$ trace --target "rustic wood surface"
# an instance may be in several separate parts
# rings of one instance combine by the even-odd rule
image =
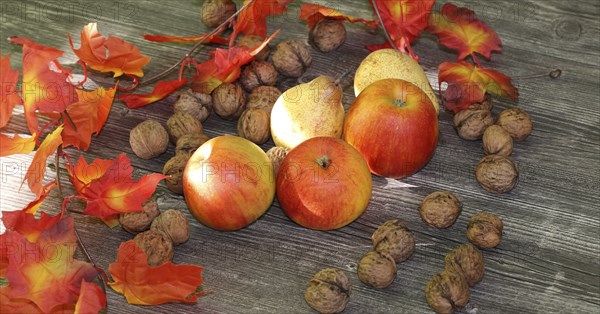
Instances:
[[[474,167],[483,155],[480,141],[469,142],[459,139],[451,124],[451,115],[445,111],[440,114],[441,139],[435,157],[421,172],[404,180],[389,180],[375,176],[373,197],[365,214],[349,226],[330,232],[311,231],[294,224],[284,214],[276,201],[266,215],[249,227],[237,232],[217,232],[191,219],[191,240],[176,248],[174,262],[193,263],[204,266],[204,288],[211,292],[194,304],[171,304],[149,307],[130,306],[121,295],[107,289],[109,313],[171,313],[194,312],[227,313],[305,313],[311,311],[303,299],[306,283],[315,272],[326,267],[336,267],[347,271],[353,283],[351,298],[346,313],[407,313],[430,312],[423,290],[430,277],[443,268],[443,258],[448,251],[466,241],[465,233],[468,217],[483,209],[501,215],[505,224],[503,241],[496,249],[485,250],[486,276],[473,290],[465,313],[598,313],[600,306],[600,216],[598,211],[600,178],[599,92],[600,80],[600,6],[597,0],[564,1],[500,0],[492,1],[455,1],[472,9],[499,33],[504,45],[504,51],[484,63],[513,77],[542,73],[558,67],[564,72],[560,79],[541,78],[514,81],[521,94],[518,103],[495,101],[494,114],[507,107],[519,106],[529,111],[536,126],[527,141],[516,143],[513,156],[520,170],[519,184],[512,192],[501,195],[487,194],[474,180]],[[143,53],[154,58],[144,72],[152,76],[175,62],[190,46],[144,42],[140,35],[146,33],[192,35],[207,31],[198,19],[201,0],[185,1],[15,1],[2,1],[1,37],[20,35],[65,50],[64,64],[74,63],[76,58],[68,46],[67,32],[71,32],[79,45],[79,31],[87,22],[98,21],[101,33],[116,35],[139,46]],[[416,235],[417,247],[414,256],[399,266],[397,279],[389,288],[382,290],[371,289],[360,283],[355,274],[357,259],[370,249],[370,236],[377,226],[389,218],[403,218]],[[90,161],[94,158],[112,159],[122,152],[127,154],[135,168],[135,178],[150,172],[161,172],[163,164],[175,153],[173,145],[164,155],[150,161],[141,160],[133,154],[128,144],[129,130],[144,119],[153,118],[165,122],[171,113],[172,97],[139,110],[130,110],[116,100],[105,128],[83,155]],[[355,68],[368,53],[364,45],[384,41],[381,34],[376,35],[357,25],[348,25],[348,40],[341,48],[330,54],[314,53],[313,63],[304,77],[324,74],[334,76]],[[81,215],[82,204],[74,203],[76,225],[95,262],[105,269],[115,258],[118,244],[133,237],[120,228],[110,229],[94,218]],[[464,210],[455,225],[446,230],[438,230],[423,224],[416,209],[424,196],[438,190],[454,191],[464,203]],[[20,181],[32,156],[20,155],[0,159],[2,172],[0,202],[2,211],[23,208],[33,197],[24,190],[18,193]],[[425,35],[413,46],[433,86],[437,90],[437,64],[455,59],[455,54],[440,47],[431,35]],[[284,16],[269,18],[269,31],[283,28],[275,43],[292,38],[306,40],[307,28],[297,18],[299,4],[295,2]],[[184,198],[171,194],[161,182],[157,193],[160,209],[177,208],[187,212]],[[353,0],[328,4],[356,16],[371,17],[368,1]],[[224,121],[214,115],[204,124],[208,136],[236,133],[234,122]],[[16,112],[5,132],[27,132],[22,112]],[[11,52],[13,66],[20,67],[20,47],[10,45],[3,39],[0,45],[3,54]],[[44,208],[57,213],[60,201],[55,190]],[[350,79],[346,80],[344,103],[347,109],[354,98]],[[280,88],[285,89],[297,83],[290,79],[281,81]],[[66,193],[74,193],[64,174],[62,180]],[[49,162],[48,180],[55,176],[55,167]],[[78,157],[80,152],[67,148],[71,156]],[[202,61],[207,57],[205,49],[199,56]],[[270,142],[262,146],[265,150],[274,145]],[[110,81],[96,76],[97,81]]]

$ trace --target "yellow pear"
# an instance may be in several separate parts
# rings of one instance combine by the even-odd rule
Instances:
[[[421,66],[411,57],[394,49],[381,49],[371,53],[362,61],[357,70],[354,79],[354,83],[355,95],[358,96],[362,90],[371,84],[382,79],[393,78],[401,79],[411,83],[421,88],[430,99],[437,113],[439,110],[439,106],[437,98]]]
[[[276,145],[291,149],[307,139],[320,136],[325,136],[341,138],[344,119],[344,110],[342,102],[342,89],[332,78],[325,76],[320,76],[309,82],[298,85],[287,90],[276,100],[271,113],[271,134]]]

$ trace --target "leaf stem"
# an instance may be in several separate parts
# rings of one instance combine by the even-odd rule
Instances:
[[[479,59],[476,55],[475,53],[471,53],[471,56],[476,64],[479,68],[484,68],[481,63]]]
[[[393,48],[399,51],[401,51],[400,50],[392,39],[385,25],[379,9],[377,4],[377,0],[371,0],[372,5],[379,22],[381,26],[385,36],[387,40]]]
[[[60,166],[60,159],[59,159],[62,154],[62,146],[59,146],[56,152],[55,157],[56,178],[59,197],[64,199],[63,195],[61,179],[60,173],[61,175]]]

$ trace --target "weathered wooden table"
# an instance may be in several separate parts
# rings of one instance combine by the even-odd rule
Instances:
[[[108,312],[130,313],[149,312],[296,313],[311,312],[303,298],[306,281],[323,267],[336,267],[348,271],[354,284],[347,313],[405,313],[429,312],[423,290],[430,277],[443,268],[443,258],[448,251],[464,242],[467,219],[482,209],[500,215],[505,221],[504,239],[498,248],[485,251],[486,273],[484,280],[473,289],[465,313],[591,313],[600,311],[599,163],[600,159],[599,111],[600,97],[600,6],[597,0],[564,1],[498,0],[492,3],[485,1],[456,1],[473,10],[498,32],[504,44],[504,52],[494,55],[489,65],[513,77],[546,72],[555,68],[562,68],[563,76],[557,80],[546,78],[514,81],[520,92],[518,104],[496,101],[494,112],[516,105],[529,111],[536,125],[528,140],[516,144],[513,155],[520,169],[520,180],[516,189],[505,195],[492,195],[482,190],[474,180],[474,167],[483,155],[480,141],[470,142],[459,139],[451,124],[451,115],[443,111],[440,116],[440,142],[435,156],[425,169],[410,178],[399,181],[375,177],[373,198],[365,214],[349,226],[332,232],[311,231],[294,224],[282,212],[277,202],[258,222],[238,232],[220,232],[209,229],[192,219],[191,240],[176,248],[175,263],[195,263],[204,266],[205,289],[212,292],[193,305],[173,304],[151,307],[129,306],[121,295],[108,291]],[[98,20],[101,33],[116,35],[139,46],[153,60],[145,70],[148,75],[155,74],[175,62],[190,46],[150,43],[140,38],[143,33],[194,35],[206,31],[198,17],[201,1],[112,1],[106,0],[75,2],[62,1],[2,1],[1,37],[20,35],[67,51],[63,63],[73,63],[76,59],[68,47],[67,32],[74,34],[77,42],[80,29],[89,22]],[[380,290],[370,289],[359,282],[355,274],[356,262],[370,247],[370,235],[385,219],[403,218],[416,235],[417,247],[414,257],[399,266],[397,279],[388,289]],[[163,164],[174,154],[174,148],[151,162],[139,159],[132,153],[128,143],[129,130],[144,119],[154,118],[164,122],[171,113],[172,97],[139,110],[129,110],[117,100],[104,129],[84,155],[90,161],[94,158],[112,159],[122,152],[126,153],[135,167],[135,177],[151,172],[161,172]],[[347,43],[331,54],[314,53],[314,61],[305,76],[324,74],[335,76],[357,65],[368,53],[365,44],[382,42],[383,38],[355,25],[351,25]],[[109,229],[97,219],[76,214],[76,223],[85,244],[96,262],[105,269],[114,260],[119,243],[131,239],[131,235],[119,228]],[[438,230],[423,224],[416,209],[424,196],[436,190],[452,190],[464,202],[464,210],[455,225],[446,230]],[[2,157],[1,210],[21,209],[33,196],[17,189],[31,156]],[[413,46],[433,85],[437,88],[437,64],[454,59],[456,55],[440,48],[432,36],[424,36]],[[307,40],[307,27],[297,19],[299,4],[294,3],[286,15],[269,19],[269,29],[283,28],[275,42],[293,38]],[[235,134],[235,124],[212,115],[204,125],[207,135]],[[184,198],[172,195],[161,183],[157,192],[160,209],[186,209]],[[336,3],[339,9],[356,16],[371,17],[368,1],[354,0]],[[0,42],[2,53],[11,52],[13,66],[20,67],[20,47]],[[5,132],[26,132],[22,114],[15,114]],[[60,201],[55,193],[43,208],[54,213],[60,206]],[[344,100],[346,108],[353,102],[353,91],[348,79]],[[295,80],[283,80],[280,86],[283,90],[295,84]],[[67,178],[63,176],[66,193],[73,193]],[[66,150],[76,158],[79,151]],[[265,150],[274,145],[270,142],[262,146]],[[46,176],[53,177],[56,171],[50,170]]]

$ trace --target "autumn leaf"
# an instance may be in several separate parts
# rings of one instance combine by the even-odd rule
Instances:
[[[287,11],[287,5],[293,0],[256,0],[239,14],[235,28],[235,33],[245,34],[246,36],[251,35],[259,36],[265,38],[267,34],[266,20],[268,16],[280,14]],[[249,0],[245,0],[244,5],[249,2]]]
[[[84,194],[86,189],[92,181],[96,180],[104,176],[106,172],[114,162],[111,160],[96,159],[89,165],[82,155],[80,157],[76,164],[66,168],[70,176],[70,180],[78,194]],[[117,179],[127,180],[131,177],[133,170],[130,166],[121,169],[116,173],[122,176]]]
[[[75,306],[74,314],[78,314],[99,313],[102,309],[106,308],[106,296],[101,288],[96,285],[96,284],[82,280],[81,284],[81,288],[79,293],[79,297]]]
[[[81,30],[81,45],[79,49],[75,49],[70,33],[68,36],[71,47],[74,53],[91,68],[100,72],[114,72],[114,77],[120,76],[124,73],[141,77],[144,75],[142,68],[149,62],[151,58],[141,54],[139,49],[134,45],[123,40],[117,37],[111,36],[105,38],[98,32],[96,23],[90,23]]]
[[[147,94],[121,94],[117,96],[119,100],[123,101],[128,107],[133,109],[142,107],[155,102],[161,100],[183,86],[188,82],[187,77],[180,80],[159,81],[151,93]]]
[[[0,96],[0,128],[6,126],[12,114],[13,109],[16,104],[23,104],[21,99],[16,91],[16,86],[19,76],[19,72],[10,67],[10,53],[3,57],[0,49],[0,81],[1,85]]]
[[[463,60],[468,56],[476,52],[484,56],[485,58],[490,59],[492,51],[501,51],[501,41],[497,34],[487,25],[478,19],[473,11],[447,2],[443,7],[441,13],[435,12],[431,14],[428,31],[436,35],[439,39],[440,44],[459,52],[458,60]]]
[[[484,98],[486,92],[516,100],[518,96],[518,90],[512,85],[510,77],[491,69],[487,69],[475,66],[468,62],[461,61],[457,63],[445,62],[439,66],[439,83],[446,82],[448,86],[443,96],[446,107],[454,112],[460,111],[475,103],[481,102]]]
[[[314,25],[318,23],[321,19],[326,18],[332,19],[340,21],[348,21],[352,23],[360,22],[371,28],[377,28],[377,23],[373,20],[367,20],[347,15],[335,10],[321,5],[315,4],[308,4],[304,3],[301,7],[299,17],[302,20],[307,21],[308,28],[312,29]]]
[[[193,43],[198,42],[204,39],[208,34],[207,33],[196,36],[178,36],[162,35],[158,35],[144,34],[143,38],[149,41],[156,42],[186,43]],[[219,44],[227,44],[228,40],[222,37],[217,34],[214,34],[204,41],[204,44],[208,44],[212,43]]]
[[[26,299],[20,298],[9,298],[12,288],[9,286],[5,286],[0,288],[0,301],[2,313],[26,313],[30,314],[37,313],[43,313],[34,303]]]
[[[52,190],[57,187],[57,182],[58,181],[54,180],[47,184],[43,187],[41,195],[33,201],[29,203],[26,207],[21,210],[25,212],[32,214],[36,214],[39,209],[41,205]]]
[[[202,294],[195,291],[203,282],[201,275],[203,268],[193,265],[178,265],[168,262],[156,267],[149,267],[147,263],[147,255],[137,246],[132,239],[121,244],[118,250],[117,260],[109,266],[109,271],[114,281],[108,283],[113,290],[124,295],[128,303],[142,305],[154,305],[172,302],[196,302],[198,296]]]
[[[61,125],[47,136],[36,151],[32,161],[25,175],[23,182],[27,181],[30,189],[38,198],[42,192],[42,181],[44,177],[46,169],[46,161],[49,156],[53,154],[62,143],[61,133],[63,129],[63,125]]]
[[[28,154],[34,150],[35,146],[35,139],[36,135],[35,133],[30,137],[22,137],[16,134],[15,133],[12,137],[5,134],[0,134],[0,157],[5,156],[16,154]]]
[[[53,226],[61,219],[60,215],[54,216],[50,216],[44,212],[40,212],[40,218],[38,219],[32,214],[21,210],[19,211],[4,211],[2,217],[2,221],[7,229],[17,232],[26,238],[29,242],[33,243],[37,242],[41,234]]]

